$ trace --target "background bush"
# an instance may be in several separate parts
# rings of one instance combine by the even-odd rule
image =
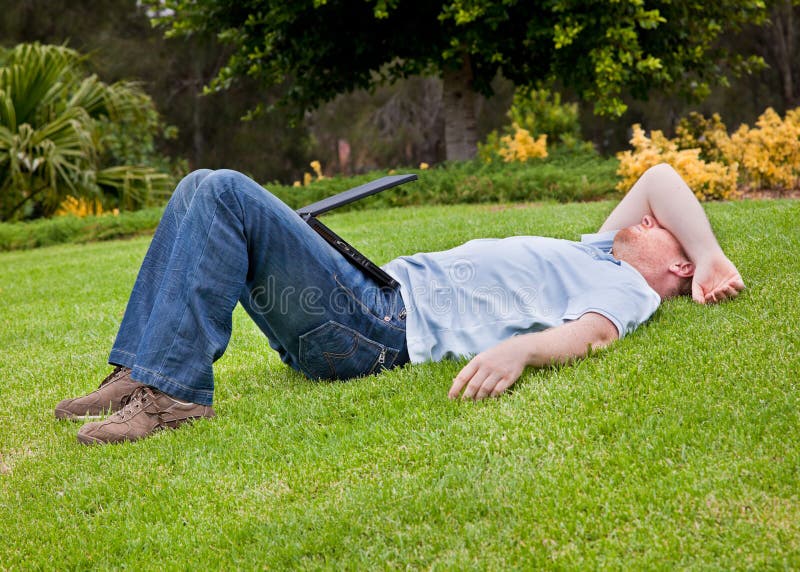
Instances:
[[[495,130],[489,133],[484,143],[479,145],[479,156],[485,163],[500,162],[511,163],[546,157],[548,153],[548,141],[550,150],[556,148],[586,153],[594,150],[593,144],[581,141],[581,132],[578,104],[562,102],[561,94],[546,88],[536,89],[520,87],[514,93],[512,104],[506,115],[510,123],[499,130]]]
[[[800,108],[788,111],[783,119],[770,107],[758,118],[755,129],[743,124],[731,137],[729,143],[725,149],[725,155],[729,162],[739,164],[743,184],[748,187],[765,188],[792,189],[797,187],[800,174]]]
[[[399,169],[399,173],[418,172],[420,179],[347,206],[341,210],[441,204],[476,203],[495,203],[517,201],[551,201],[596,200],[615,196],[617,160],[604,159],[593,153],[576,154],[556,151],[546,159],[531,163],[514,163],[489,166],[478,161],[448,164],[434,169]],[[164,208],[151,208],[139,211],[88,217],[66,216],[24,223],[0,223],[0,250],[13,250],[39,247],[64,242],[84,242],[131,236],[154,231]],[[299,187],[269,183],[264,186],[292,207],[297,208],[388,174],[388,170],[374,172],[349,178],[339,177],[321,179]]]
[[[434,169],[397,168],[396,173],[418,173],[421,180],[403,185],[358,202],[346,208],[358,209],[385,206],[396,206],[550,200],[561,202],[595,200],[615,196],[617,160],[603,158],[593,152],[576,153],[556,150],[547,158],[528,163],[485,164],[479,161],[448,163]],[[295,209],[299,207],[395,171],[373,171],[375,172],[348,178],[326,178],[301,187],[286,186],[273,183],[264,186]]]
[[[172,186],[170,177],[145,163],[155,158],[153,139],[160,131],[160,121],[150,98],[135,84],[128,82],[105,83],[84,70],[84,57],[65,46],[19,44],[11,50],[0,50],[0,220],[21,220],[52,216],[67,197],[100,202],[107,207],[132,208],[144,206],[167,195]]]
[[[734,198],[737,190],[737,166],[702,159],[700,149],[680,149],[677,142],[669,139],[659,130],[653,130],[649,139],[640,125],[636,124],[633,128],[631,143],[634,149],[617,154],[620,161],[618,172],[620,178],[616,189],[626,193],[646,170],[661,163],[668,163],[679,173],[700,200]]]
[[[27,222],[0,223],[0,251],[21,250],[63,243],[80,243],[129,237],[152,232],[157,226],[163,212],[163,208],[156,207],[122,214],[118,216],[89,216],[81,218],[72,215]]]
[[[639,124],[633,125],[632,149],[618,154],[620,179],[617,189],[625,193],[647,169],[662,162],[669,163],[678,171],[700,200],[735,198],[740,187],[745,188],[794,189],[800,185],[800,108],[788,111],[783,119],[770,107],[758,119],[754,128],[742,124],[733,135],[729,134],[719,115],[714,114],[710,119],[694,112],[681,120],[676,131],[676,137],[670,140],[660,130],[653,130],[649,138]]]

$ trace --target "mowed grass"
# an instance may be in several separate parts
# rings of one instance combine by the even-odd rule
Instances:
[[[462,363],[425,364],[344,383],[311,382],[283,366],[240,308],[228,352],[216,365],[216,418],[127,445],[85,447],[76,442],[77,423],[55,421],[52,410],[58,399],[91,391],[110,369],[104,364],[148,238],[0,254],[0,569],[394,569],[776,569],[800,567],[800,306],[800,202],[776,201],[711,204],[706,207],[722,244],[741,270],[749,288],[734,302],[704,308],[682,299],[664,304],[648,324],[599,355],[570,366],[527,371],[509,395],[477,403],[448,401],[445,394]],[[440,207],[353,212],[328,217],[329,224],[381,263],[401,253],[448,248],[473,237],[536,234],[573,238],[596,229],[614,204]]]

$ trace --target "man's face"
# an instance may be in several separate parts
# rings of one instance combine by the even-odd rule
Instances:
[[[694,268],[684,254],[680,244],[671,232],[661,226],[654,217],[645,215],[640,224],[619,230],[615,236],[612,252],[617,259],[623,260],[638,270],[652,287],[663,298],[679,295],[687,287],[686,280],[693,274]]]
[[[619,230],[615,237],[613,245],[613,251],[616,257],[627,261],[635,266],[634,261],[647,264],[647,266],[667,266],[675,257],[680,256],[681,248],[679,243],[671,233],[660,225],[654,217],[645,214],[640,224]]]

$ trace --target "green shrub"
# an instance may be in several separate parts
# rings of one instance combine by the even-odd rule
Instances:
[[[52,216],[69,196],[89,202],[101,201],[106,208],[128,208],[152,205],[168,194],[172,184],[170,177],[148,165],[146,160],[154,154],[154,138],[160,134],[160,123],[151,99],[135,84],[128,82],[106,84],[84,70],[84,58],[77,52],[63,46],[21,44],[9,50],[0,50],[0,221],[13,221]]]
[[[151,208],[138,211],[125,213],[115,216],[108,215],[79,218],[75,216],[65,216],[28,222],[0,223],[0,251],[21,250],[69,242],[76,243],[123,238],[151,232],[156,228],[163,212],[163,208]]]
[[[604,159],[592,151],[575,152],[555,149],[548,158],[531,163],[495,163],[487,164],[477,160],[468,162],[450,163],[429,170],[409,169],[397,169],[398,173],[418,173],[421,180],[403,185],[345,207],[359,209],[363,208],[420,205],[552,200],[560,202],[596,200],[615,196],[617,160]],[[296,187],[273,184],[264,185],[294,209],[385,175],[387,171],[377,171],[349,178],[326,178],[302,187]]]
[[[578,105],[574,103],[563,103],[560,93],[544,88],[538,89],[519,87],[515,92],[512,105],[507,114],[510,122],[499,133],[496,129],[488,135],[484,143],[479,144],[479,156],[485,163],[500,162],[515,162],[518,157],[536,156],[542,153],[531,155],[527,153],[508,152],[509,143],[518,142],[521,133],[523,138],[540,142],[546,135],[547,146],[544,156],[556,149],[565,149],[579,153],[590,153],[594,150],[592,144],[581,140]]]
[[[489,165],[476,161],[446,164],[433,169],[400,169],[404,173],[417,172],[420,179],[347,206],[342,210],[444,204],[550,201],[590,201],[615,196],[617,160],[600,158],[596,153],[578,153],[556,150],[549,158],[532,164],[514,163]],[[126,237],[151,232],[155,229],[163,211],[161,207],[121,213],[117,216],[106,215],[85,217],[65,216],[22,223],[0,223],[0,251],[25,249],[67,242],[85,242]],[[389,174],[384,170],[348,178],[338,177],[322,179],[302,187],[268,184],[264,186],[294,209]]]
[[[515,92],[512,105],[508,113],[509,120],[524,129],[528,130],[534,138],[542,134],[547,134],[551,143],[559,142],[566,138],[570,140],[580,140],[580,128],[578,107],[576,103],[562,103],[560,93],[545,89],[536,89],[521,87]]]

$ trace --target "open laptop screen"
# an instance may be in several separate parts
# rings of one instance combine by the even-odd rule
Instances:
[[[419,179],[416,174],[399,175],[387,176],[321,200],[301,208],[296,211],[313,229],[338,251],[363,272],[382,286],[395,288],[399,285],[392,277],[354,248],[316,218],[319,215],[363,198],[411,181]]]

